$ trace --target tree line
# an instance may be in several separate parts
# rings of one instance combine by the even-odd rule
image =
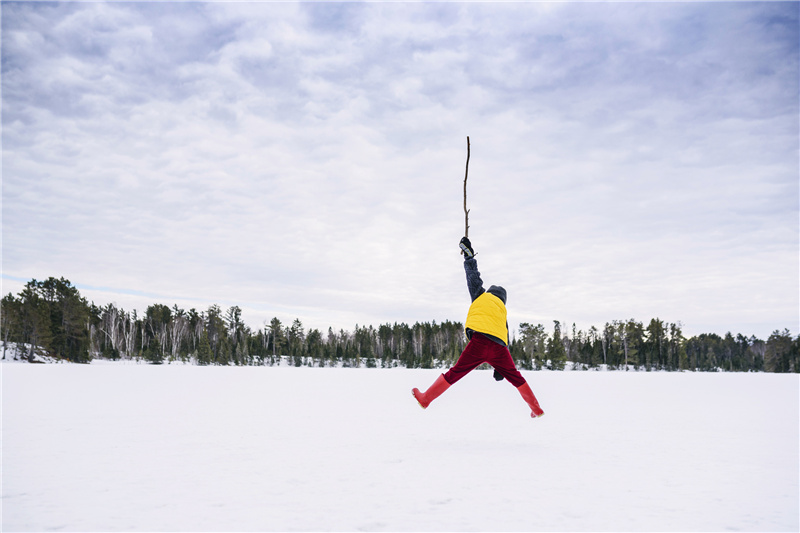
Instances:
[[[462,323],[451,321],[383,324],[377,327],[356,325],[354,331],[306,329],[298,318],[286,324],[276,317],[255,331],[244,323],[238,305],[224,311],[216,304],[203,311],[153,304],[140,316],[136,310],[128,312],[112,304],[100,307],[88,302],[68,280],[52,278],[43,281],[31,280],[17,296],[10,293],[0,303],[0,335],[6,348],[11,343],[27,346],[26,356],[32,360],[36,349],[63,360],[86,363],[94,358],[119,359],[139,359],[154,363],[180,361],[203,365],[275,365],[314,366],[435,368],[453,366],[467,342]],[[647,325],[634,319],[610,321],[601,330],[594,326],[585,331],[564,327],[556,320],[549,333],[543,324],[522,323],[510,342],[510,351],[519,368],[527,370],[547,369],[562,370],[570,362],[574,367],[588,369],[604,365],[610,369],[800,372],[800,335],[793,338],[788,329],[773,332],[765,342],[753,336],[704,334],[685,339],[680,323],[666,323],[654,317]]]

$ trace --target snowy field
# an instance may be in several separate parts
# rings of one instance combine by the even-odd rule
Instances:
[[[426,388],[438,374],[437,370],[158,366],[115,364],[80,365],[2,364],[2,531],[454,531],[797,531],[800,526],[798,484],[800,377],[796,375],[602,372],[524,372],[547,415],[539,420],[529,419],[529,410],[512,385],[494,382],[490,371],[473,371],[423,412],[410,395],[411,387]]]

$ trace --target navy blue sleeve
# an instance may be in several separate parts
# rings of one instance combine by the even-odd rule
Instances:
[[[468,288],[470,293],[471,299],[473,301],[484,292],[483,283],[479,273],[476,259],[474,258],[465,259],[464,264],[466,275]]]

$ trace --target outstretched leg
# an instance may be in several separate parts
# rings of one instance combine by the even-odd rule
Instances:
[[[485,347],[484,343],[492,343],[481,335],[473,335],[473,339],[468,343],[455,365],[444,374],[440,375],[437,379],[426,392],[420,392],[417,388],[412,389],[412,394],[418,402],[423,408],[427,408],[430,403],[439,396],[453,384],[486,360],[484,356]]]
[[[543,416],[544,412],[539,405],[539,404],[528,383],[527,382],[516,388],[520,393],[522,397],[531,408],[531,418],[537,418]]]
[[[439,375],[435,382],[431,385],[427,391],[423,392],[416,388],[412,389],[412,393],[415,398],[423,409],[427,408],[431,402],[447,390],[450,386],[443,375]]]
[[[455,365],[447,371],[444,375],[447,381],[452,385],[454,384],[480,365],[488,360],[488,356],[493,348],[492,345],[500,347],[484,336],[476,333],[472,337],[463,351]]]
[[[544,413],[539,404],[529,385],[516,367],[507,347],[503,347],[495,344],[488,362],[508,381],[518,390],[525,401],[531,408],[531,418],[537,418],[543,415]]]
[[[427,408],[430,403],[456,382],[486,360],[485,356],[486,344],[492,344],[493,343],[481,335],[473,335],[472,339],[467,345],[455,365],[444,374],[440,375],[437,379],[426,392],[420,392],[419,389],[413,388],[412,393],[422,407]]]

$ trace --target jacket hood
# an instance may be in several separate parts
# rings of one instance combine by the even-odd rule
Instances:
[[[506,290],[501,286],[491,285],[487,291],[488,293],[492,294],[500,299],[505,306],[507,299],[507,295]]]

